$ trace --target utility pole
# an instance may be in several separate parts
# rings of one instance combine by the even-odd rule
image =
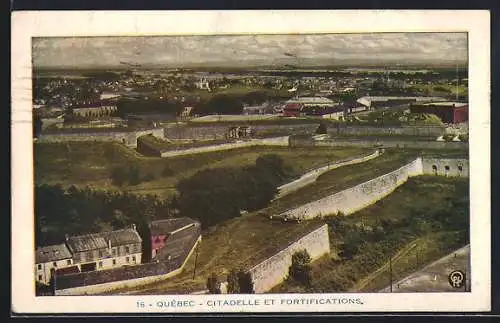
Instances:
[[[195,279],[196,269],[198,255],[198,251],[199,247],[197,245],[196,249],[195,258],[194,267],[192,280],[194,280]]]
[[[389,262],[389,266],[390,282],[390,291],[391,293],[393,292],[393,288],[392,284],[393,286],[392,275],[392,257],[390,257]]]

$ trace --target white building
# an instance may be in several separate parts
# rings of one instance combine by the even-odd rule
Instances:
[[[49,284],[54,271],[58,269],[68,267],[73,265],[73,262],[71,253],[65,244],[58,244],[56,245],[46,246],[37,248],[35,255],[35,277],[36,281],[45,284]]]

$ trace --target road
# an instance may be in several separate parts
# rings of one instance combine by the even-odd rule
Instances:
[[[470,291],[470,244],[432,263],[420,270],[393,284],[392,288],[392,292],[402,293],[413,292],[459,292]],[[465,273],[466,277],[466,284],[460,288],[454,288],[450,285],[448,275],[455,270],[459,270]],[[378,291],[384,293],[390,292],[390,286]]]

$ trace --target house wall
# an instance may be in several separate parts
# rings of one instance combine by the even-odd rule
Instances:
[[[301,238],[276,254],[260,263],[249,270],[251,276],[254,283],[254,287],[255,293],[264,293],[285,280],[292,262],[292,256],[296,251],[306,249],[313,261],[325,254],[330,253],[330,248],[328,230],[328,224],[324,225]]]
[[[36,264],[35,265],[35,277],[36,281],[46,284],[49,284],[51,277],[51,271],[54,270],[63,268],[68,267],[73,265],[73,261],[70,257],[69,259],[57,260],[59,261]],[[53,266],[55,262],[56,266]],[[40,265],[40,269],[37,267]]]

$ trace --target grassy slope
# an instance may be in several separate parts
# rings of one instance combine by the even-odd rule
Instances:
[[[360,271],[357,255],[351,260],[340,261],[329,256],[323,257],[314,262],[312,271],[313,283],[310,289],[304,287],[288,281],[274,288],[271,292],[335,292],[344,291],[373,292],[383,288],[389,284],[388,273],[388,258],[393,257],[393,280],[397,281],[412,272],[460,247],[456,242],[457,232],[449,231],[432,232],[419,236],[408,235],[405,241],[400,241],[400,245],[385,254],[387,261],[378,268],[362,268],[369,273],[361,276],[360,280],[355,278],[355,273]],[[443,203],[448,203],[450,199],[456,198],[463,191],[456,188],[458,184],[463,188],[468,185],[467,179],[448,179],[440,177],[420,178],[416,187],[411,187],[404,185],[386,198],[373,205],[345,218],[346,221],[372,226],[381,219],[401,219],[409,216],[411,209],[426,210]],[[334,245],[343,240],[343,236],[329,237]],[[339,288],[339,282],[350,283],[350,287],[343,289]],[[417,265],[417,250],[419,261]],[[414,192],[418,189],[418,195]]]
[[[253,164],[260,155],[268,153],[278,154],[298,173],[302,173],[309,169],[322,166],[333,160],[337,160],[364,153],[367,149],[351,148],[340,148],[336,149],[324,148],[319,149],[267,147],[249,148],[170,158],[145,157],[129,149],[118,143],[94,142],[74,142],[70,143],[35,143],[35,158],[36,184],[44,183],[83,186],[88,185],[100,189],[129,191],[144,194],[149,193],[167,197],[175,191],[175,184],[181,178],[190,176],[202,169],[213,167],[240,166]],[[128,167],[132,165],[138,165],[142,175],[151,174],[156,178],[151,181],[144,182],[136,186],[126,186],[122,188],[111,185],[110,176],[112,169],[118,166]],[[168,164],[174,175],[162,178],[161,173]]]

